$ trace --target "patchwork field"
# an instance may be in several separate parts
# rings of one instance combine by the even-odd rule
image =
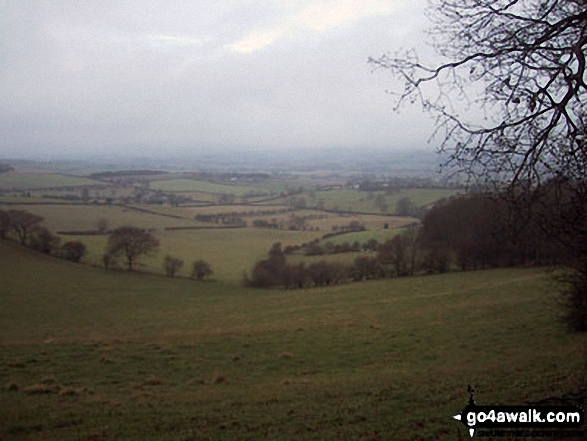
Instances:
[[[400,190],[389,195],[381,191],[368,192],[348,189],[336,189],[325,191],[317,191],[313,193],[314,198],[307,198],[306,203],[310,206],[314,206],[323,205],[325,209],[329,210],[354,212],[375,213],[383,212],[391,214],[395,213],[397,201],[405,197],[410,198],[413,204],[417,206],[425,206],[437,200],[460,193],[458,190],[450,189],[414,189]],[[378,198],[387,208],[387,210],[382,210],[381,205],[377,202]]]
[[[496,270],[369,282],[297,291],[247,289],[220,282],[205,282],[103,270],[43,256],[5,242],[0,244],[0,439],[71,440],[305,439],[428,439],[467,439],[463,427],[451,418],[467,404],[467,384],[475,385],[478,404],[519,404],[575,390],[585,382],[586,336],[568,334],[556,320],[558,312],[553,297],[556,286],[543,271],[528,269]]]
[[[204,224],[191,219],[181,219],[149,213],[147,207],[139,209],[110,205],[52,204],[21,205],[15,204],[0,208],[16,210],[24,210],[43,217],[45,226],[54,231],[86,231],[96,229],[96,222],[101,219],[106,219],[109,228],[115,228],[126,224],[149,229],[162,229],[168,227],[185,227],[202,225]]]
[[[284,246],[304,244],[355,221],[364,224],[368,231],[349,233],[325,240],[337,244],[390,239],[418,219],[393,215],[398,200],[408,196],[416,209],[458,192],[451,189],[409,189],[390,194],[361,192],[350,187],[319,192],[316,181],[290,178],[235,185],[185,179],[164,179],[120,183],[107,188],[94,187],[84,196],[97,203],[65,202],[66,196],[82,196],[81,186],[97,181],[58,175],[14,172],[0,174],[0,189],[16,189],[0,199],[1,210],[22,209],[44,217],[44,225],[54,232],[97,230],[98,219],[106,220],[108,230],[127,224],[151,230],[161,245],[157,254],[139,259],[135,272],[99,269],[109,235],[61,235],[61,240],[82,240],[89,249],[81,265],[32,252],[10,242],[0,241],[0,440],[127,440],[289,439],[442,440],[467,439],[463,427],[451,418],[467,404],[467,384],[475,385],[478,403],[517,405],[587,387],[587,336],[568,333],[558,321],[557,285],[545,271],[536,269],[509,269],[390,279],[299,290],[242,288],[241,279],[276,241]],[[198,222],[194,216],[237,213],[248,222],[248,228],[221,228],[222,222]],[[310,263],[324,259],[350,264],[362,252],[317,256],[290,255],[287,261]],[[242,203],[242,196],[251,192],[275,194],[303,187],[304,191],[255,205]],[[188,278],[193,260],[207,260],[215,273],[203,283]],[[185,261],[176,278],[164,277],[163,260],[166,253]],[[25,198],[27,188],[50,188],[64,185],[72,189],[51,191],[60,203],[43,204],[42,189]],[[282,224],[281,229],[251,227],[255,218]],[[288,224],[304,217],[302,231],[290,231]],[[217,204],[225,194],[235,194],[235,203]],[[172,204],[174,194],[193,198]]]
[[[176,180],[153,181],[150,186],[152,189],[173,192],[195,192],[221,194],[233,194],[237,196],[241,196],[248,193],[256,191],[253,187],[219,184],[205,181],[201,181],[186,179],[174,179]]]
[[[0,189],[7,190],[15,188],[22,189],[43,188],[84,186],[97,185],[104,185],[100,182],[95,180],[67,175],[44,173],[11,171],[11,172],[0,173]]]

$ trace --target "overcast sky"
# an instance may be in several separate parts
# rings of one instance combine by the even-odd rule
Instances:
[[[388,148],[425,147],[432,124],[415,109],[407,108],[399,115],[393,112],[394,99],[384,92],[395,86],[384,70],[373,73],[367,57],[421,44],[426,21],[422,14],[424,0],[100,0],[0,0],[0,156],[94,155],[106,152],[141,156],[185,153],[230,147],[261,149],[350,147],[360,149],[367,147]]]

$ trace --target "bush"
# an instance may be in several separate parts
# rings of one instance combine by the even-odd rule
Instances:
[[[85,254],[87,249],[84,243],[77,241],[68,241],[62,245],[60,252],[61,258],[74,262],[80,262]]]
[[[168,254],[164,257],[164,267],[167,277],[174,277],[176,273],[180,270],[183,265],[183,261]]]
[[[209,263],[201,259],[194,262],[193,263],[191,277],[199,280],[203,280],[204,278],[213,274],[213,272]]]
[[[54,234],[45,227],[36,226],[32,232],[29,237],[28,246],[32,249],[47,254],[52,254],[57,248],[61,240],[58,236]]]

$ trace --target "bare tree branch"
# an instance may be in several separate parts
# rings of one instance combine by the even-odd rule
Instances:
[[[433,46],[444,60],[433,67],[421,62],[415,51],[405,51],[368,60],[377,69],[385,69],[403,84],[402,88],[389,92],[397,96],[397,110],[407,102],[420,104],[423,109],[437,116],[436,136],[441,136],[440,149],[450,154],[448,163],[469,174],[493,181],[507,179],[514,184],[521,180],[538,183],[553,176],[575,177],[578,170],[584,170],[585,144],[587,105],[586,53],[587,49],[587,2],[580,0],[431,0],[430,17],[434,25],[430,32]],[[476,109],[485,111],[487,118],[463,117],[461,113],[477,115]]]

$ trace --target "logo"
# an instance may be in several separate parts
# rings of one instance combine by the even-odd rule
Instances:
[[[466,407],[459,414],[452,416],[455,420],[459,421],[466,427],[472,439],[477,429],[501,429],[505,428],[512,429],[576,429],[584,424],[584,413],[582,409],[574,405],[546,406],[541,405],[529,406],[501,406],[477,405],[474,398],[474,388],[469,385],[467,390],[469,394],[469,401]],[[523,431],[516,436],[525,436]]]

